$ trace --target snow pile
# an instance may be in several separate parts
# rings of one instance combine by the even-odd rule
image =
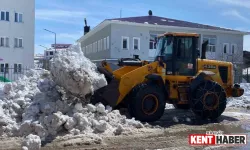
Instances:
[[[95,71],[97,67],[96,66],[95,64],[85,57],[79,46],[75,45],[70,48],[70,50],[60,50],[53,59],[51,67],[51,73],[53,76],[53,80],[60,86],[64,87],[66,91],[71,92],[69,93],[75,95],[73,96],[84,98],[86,94],[91,93],[93,93],[95,90],[107,85],[106,79],[102,73],[101,75]]]
[[[240,86],[244,89],[244,93],[241,97],[233,98],[228,98],[228,104],[226,104],[230,107],[241,107],[245,108],[250,109],[250,83],[241,83]]]
[[[99,134],[118,135],[127,130],[144,127],[143,124],[133,119],[126,119],[118,110],[114,110],[109,106],[106,107],[100,103],[95,105],[89,104],[86,105],[84,99],[80,98],[71,99],[68,95],[69,93],[75,96],[82,96],[106,84],[102,75],[99,75],[89,68],[94,67],[94,65],[87,60],[82,54],[82,53],[69,50],[71,52],[62,52],[58,55],[68,63],[63,63],[59,57],[55,59],[53,75],[49,72],[45,70],[31,70],[24,76],[15,82],[5,84],[0,96],[0,136],[27,136],[26,148],[24,145],[23,149],[35,147],[39,146],[39,139],[33,135],[38,135],[44,141],[47,137],[54,137],[63,134],[75,135],[80,134],[92,135],[93,134]],[[83,91],[82,95],[80,91],[79,87]],[[76,91],[69,90],[71,88],[75,89]],[[80,63],[80,58],[84,63]],[[78,55],[82,55],[81,59]]]

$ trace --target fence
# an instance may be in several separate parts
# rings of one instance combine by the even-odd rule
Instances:
[[[0,82],[9,82],[17,80],[18,78],[23,76],[29,69],[29,67],[4,67],[5,68],[0,68]]]

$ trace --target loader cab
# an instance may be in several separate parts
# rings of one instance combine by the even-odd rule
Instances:
[[[197,50],[198,46],[198,39],[199,35],[197,34],[181,33],[166,33],[166,34],[159,36],[157,40],[157,54],[156,59],[158,60],[159,56],[165,64],[166,62],[166,74],[169,75],[194,76],[196,72],[196,65],[197,67],[196,59],[198,58],[198,54]]]

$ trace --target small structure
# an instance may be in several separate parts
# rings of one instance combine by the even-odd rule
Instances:
[[[56,44],[56,46],[55,48],[55,44],[51,44],[51,48],[45,50],[44,53],[44,58],[50,60],[52,57],[53,59],[53,57],[55,53],[55,49],[58,50],[66,49],[70,47],[72,45],[70,44]]]

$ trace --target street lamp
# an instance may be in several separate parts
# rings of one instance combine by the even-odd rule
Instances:
[[[45,29],[44,28],[45,31],[55,34],[55,46],[54,44],[55,51],[56,53],[56,33],[52,31]]]
[[[42,47],[46,49],[48,49],[48,48],[42,45],[40,45],[38,46]]]
[[[41,47],[45,48],[46,49],[44,53],[45,56],[48,56],[48,50],[47,52],[48,48],[42,45],[38,45]]]

